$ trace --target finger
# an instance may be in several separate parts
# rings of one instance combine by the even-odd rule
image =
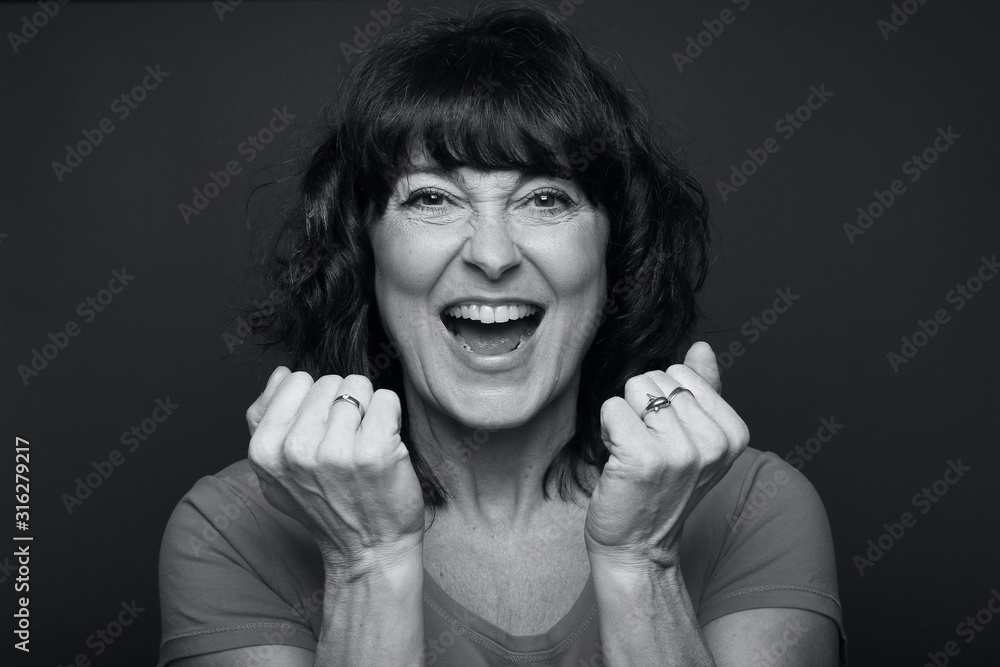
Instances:
[[[684,364],[700,375],[716,392],[721,394],[721,375],[716,356],[709,344],[703,341],[698,341],[691,346],[685,356]]]
[[[299,406],[296,417],[285,438],[284,455],[286,461],[295,461],[306,462],[314,460],[316,452],[325,436],[328,426],[331,404],[339,392],[344,380],[340,375],[325,375],[312,384]]]
[[[281,453],[285,437],[295,420],[299,407],[313,384],[311,376],[304,372],[295,372],[288,375],[282,380],[271,398],[268,407],[250,441],[250,458],[264,468],[276,470],[283,458]]]
[[[686,391],[676,394],[671,400],[671,404],[668,410],[674,411],[690,440],[697,448],[702,461],[713,461],[726,457],[729,449],[729,434],[717,421],[714,415],[701,404],[694,393]],[[651,379],[668,395],[678,387],[688,387],[676,377],[668,372],[652,371],[644,374]],[[688,372],[684,375],[686,381],[693,382],[693,377],[697,377],[701,383],[708,384],[685,365],[674,365],[672,369],[683,369]],[[705,392],[706,387],[701,387],[701,393]]]
[[[636,442],[649,435],[648,428],[639,417],[632,406],[625,399],[616,396],[607,400],[602,404],[600,418],[602,439],[611,454],[618,456],[618,449],[625,443]]]
[[[368,412],[373,393],[373,388],[369,379],[361,375],[348,375],[344,380],[335,396],[331,400],[329,408],[329,419],[327,431],[327,437],[349,438],[349,442],[354,442],[354,436]],[[340,401],[333,403],[336,397],[345,394],[356,399],[360,404],[360,408],[349,401]]]
[[[284,366],[278,366],[270,377],[263,392],[260,397],[264,406],[266,407],[274,393],[283,381],[286,378],[291,374],[291,370]]]
[[[681,426],[675,411],[670,407],[662,407],[657,410],[646,410],[653,398],[664,397],[680,384],[671,378],[664,378],[659,384],[653,380],[649,372],[629,379],[625,386],[624,398],[648,428],[660,433],[669,433],[677,431]]]
[[[666,374],[676,382],[692,391],[699,405],[724,432],[729,442],[730,448],[729,456],[734,459],[746,446],[749,442],[749,431],[745,423],[732,407],[716,392],[703,377],[684,364],[676,364],[666,369]]]
[[[279,366],[272,373],[267,382],[265,389],[248,409],[246,415],[248,426],[252,435],[261,420],[272,397],[277,388],[286,377],[291,374],[291,370],[284,366]]]
[[[358,441],[360,447],[380,448],[381,454],[389,453],[401,443],[400,434],[402,414],[400,400],[397,394],[391,390],[379,389],[371,396],[365,416],[358,430]]]

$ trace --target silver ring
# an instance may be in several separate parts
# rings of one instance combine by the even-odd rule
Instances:
[[[655,412],[662,408],[670,407],[672,403],[672,399],[678,394],[682,392],[687,392],[693,394],[689,389],[682,387],[677,387],[666,397],[660,396],[658,397],[648,393],[646,394],[650,399],[641,416],[643,419],[650,411]]]
[[[655,412],[662,408],[669,407],[671,402],[666,398],[662,396],[656,396],[647,393],[647,395],[650,399],[642,414],[643,419],[650,411]]]
[[[682,392],[687,392],[693,396],[695,395],[688,389],[684,387],[679,386],[672,391],[667,397],[667,400],[670,401],[677,395]]]
[[[359,400],[352,396],[348,394],[343,394],[336,397],[330,407],[341,401],[348,402],[355,406],[359,410],[362,420],[364,417],[365,412]]]

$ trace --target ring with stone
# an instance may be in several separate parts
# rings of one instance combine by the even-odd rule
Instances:
[[[336,397],[330,407],[341,401],[347,402],[353,404],[359,411],[363,420],[364,416],[364,409],[358,399],[348,394],[343,394]]]

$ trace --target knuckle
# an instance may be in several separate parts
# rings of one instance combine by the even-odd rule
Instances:
[[[672,364],[667,370],[667,374],[683,385],[685,381],[689,381],[694,376],[698,374],[685,364]]]
[[[737,430],[737,443],[740,449],[744,448],[750,444],[750,432],[746,423],[741,419],[739,419]]]
[[[678,441],[675,446],[668,448],[667,453],[670,467],[682,472],[686,472],[694,470],[700,467],[701,463],[701,456],[696,446],[686,438]]]
[[[647,371],[643,375],[654,381],[661,380],[665,378],[667,374],[663,370],[655,369],[657,370]]]
[[[715,422],[712,422],[708,427],[707,443],[714,449],[720,449],[727,448],[729,443],[729,437],[725,430]]]
[[[251,438],[248,450],[248,459],[253,467],[263,469],[267,469],[271,464],[271,459],[268,455],[268,450],[257,435]]]
[[[401,409],[401,404],[399,396],[394,391],[387,389],[378,389],[373,393],[371,403],[376,403],[376,401],[380,403],[384,402],[387,405],[397,410]]]
[[[380,472],[389,467],[392,461],[390,456],[371,447],[361,447],[356,449],[353,453],[352,459],[353,467],[360,472],[368,475]]]
[[[351,374],[345,378],[345,382],[348,380],[352,380],[352,383],[359,385],[363,389],[370,391],[372,390],[372,385],[370,380],[367,376],[356,374]]]
[[[625,400],[620,397],[611,397],[603,402],[600,409],[600,420],[605,421],[614,417],[615,414],[619,409],[620,404]]]
[[[291,373],[283,382],[294,385],[302,385],[309,386],[313,384],[313,378],[311,374],[305,371],[296,371]]]
[[[639,376],[634,376],[628,379],[625,384],[625,392],[628,393],[638,391],[637,385],[641,383],[645,375],[637,375]]]
[[[286,458],[291,462],[299,464],[306,461],[314,448],[315,444],[310,436],[300,432],[292,431],[286,436],[283,447]]]
[[[340,375],[323,375],[314,382],[314,388],[324,388],[330,385],[335,387],[340,385],[343,380]]]

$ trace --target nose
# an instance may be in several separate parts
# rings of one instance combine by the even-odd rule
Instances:
[[[477,267],[491,280],[498,280],[505,272],[521,263],[522,257],[520,250],[512,237],[505,217],[501,214],[478,216],[472,227],[472,231],[463,248],[462,258],[466,263]]]

